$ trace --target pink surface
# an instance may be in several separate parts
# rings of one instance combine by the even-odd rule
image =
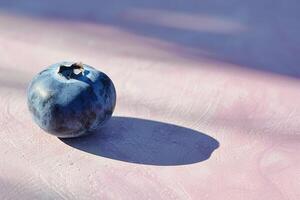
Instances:
[[[300,200],[300,101],[299,34],[300,30],[298,9],[300,5],[297,1],[261,1],[241,2],[233,1],[190,1],[166,3],[139,1],[125,1],[105,3],[100,1],[77,1],[70,6],[72,1],[43,1],[32,0],[17,4],[12,1],[1,1],[0,6],[0,147],[0,199],[173,199],[208,199],[241,200],[267,199],[278,200]],[[26,106],[26,87],[31,78],[46,66],[62,60],[82,61],[106,72],[114,82],[119,96],[113,120],[95,136],[72,142],[60,140],[43,132],[32,121]]]

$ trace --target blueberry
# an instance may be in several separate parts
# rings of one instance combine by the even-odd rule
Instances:
[[[35,76],[28,87],[27,96],[28,106],[35,122],[44,130],[49,133],[61,138],[70,138],[85,135],[94,131],[106,122],[112,116],[116,102],[116,93],[114,85],[108,76],[92,67],[85,64],[79,63],[62,62],[52,65]]]

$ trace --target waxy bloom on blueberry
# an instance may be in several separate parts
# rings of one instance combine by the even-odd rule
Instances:
[[[68,138],[81,136],[92,132],[105,123],[111,116],[114,110],[116,102],[116,94],[114,85],[108,76],[92,67],[81,63],[62,62],[52,65],[34,77],[28,88],[27,95],[28,106],[35,122],[45,131],[61,138]]]

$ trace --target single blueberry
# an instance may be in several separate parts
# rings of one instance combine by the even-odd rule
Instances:
[[[28,106],[35,122],[44,130],[49,133],[61,138],[70,138],[85,135],[92,132],[106,122],[111,116],[114,110],[116,102],[116,93],[114,85],[110,78],[105,74],[88,65],[80,63],[63,62],[52,65],[34,77],[28,88],[27,97]]]

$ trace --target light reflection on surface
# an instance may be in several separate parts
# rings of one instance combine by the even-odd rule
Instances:
[[[177,12],[165,10],[153,10],[137,9],[133,9],[124,14],[125,18],[129,19],[136,22],[145,23],[167,27],[185,30],[196,31],[203,32],[201,31],[211,32],[231,34],[236,34],[247,29],[244,25],[237,20],[230,19],[223,16],[216,16],[204,14],[198,14]]]

